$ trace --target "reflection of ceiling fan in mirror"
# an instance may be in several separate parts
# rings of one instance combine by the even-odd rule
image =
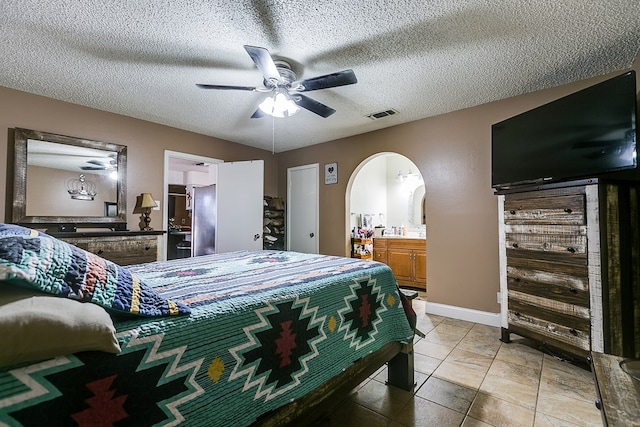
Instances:
[[[80,166],[80,169],[84,171],[96,171],[100,170],[111,171],[117,169],[117,161],[112,154],[111,158],[92,159],[85,162],[93,166]]]
[[[296,113],[300,107],[310,111],[324,118],[336,113],[334,109],[304,95],[300,92],[306,92],[358,83],[356,77],[351,69],[303,80],[296,80],[296,76],[289,63],[283,60],[274,60],[267,49],[259,47],[244,45],[245,49],[258,68],[264,74],[263,87],[217,85],[209,84],[196,84],[199,88],[207,89],[256,91],[270,94],[260,105],[251,118],[261,118],[266,114],[275,117],[287,117]]]

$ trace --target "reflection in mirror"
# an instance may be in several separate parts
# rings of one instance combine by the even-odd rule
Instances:
[[[413,190],[410,194],[409,206],[410,214],[410,219],[409,223],[413,226],[419,226],[426,223],[426,219],[424,213],[425,188],[424,183]]]
[[[15,129],[16,175],[14,181],[14,204],[13,221],[18,223],[37,224],[72,224],[76,226],[100,226],[121,229],[126,228],[126,147],[121,145],[75,138],[23,129]],[[114,207],[108,214],[105,210],[106,205]]]
[[[117,198],[117,152],[65,145],[44,141],[27,139],[27,171],[26,216],[104,216],[104,202],[116,203]]]

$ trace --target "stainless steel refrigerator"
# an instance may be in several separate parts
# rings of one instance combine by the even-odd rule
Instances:
[[[192,199],[192,256],[198,256],[216,253],[216,236],[217,214],[216,184],[206,186],[193,188]]]

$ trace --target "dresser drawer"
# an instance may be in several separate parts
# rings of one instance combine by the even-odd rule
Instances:
[[[121,265],[136,264],[157,261],[157,238],[150,238],[139,236],[127,238],[120,240],[115,239],[111,240],[104,240],[89,242],[87,250]]]
[[[590,313],[588,308],[567,304],[552,300],[521,294],[513,291],[509,291],[508,303],[509,307],[507,315],[509,328],[514,330],[518,329],[532,332],[544,338],[543,342],[553,342],[562,343],[560,347],[567,345],[584,350],[590,350],[590,338],[591,334]]]
[[[144,263],[157,261],[158,245],[158,240],[157,236],[132,235],[132,236],[81,237],[66,237],[62,239],[81,248],[120,265],[126,265]]]
[[[573,194],[571,195],[561,195],[545,197],[526,198],[510,197],[505,198],[504,207],[504,220],[505,224],[561,224],[586,225],[585,214],[585,198],[583,194]]]
[[[524,251],[535,251],[586,256],[587,250],[587,235],[586,226],[568,225],[550,225],[528,224],[512,224],[505,225],[506,247],[509,250]]]
[[[532,260],[532,264],[523,264],[513,263],[507,267],[507,290],[538,297],[552,299],[562,303],[576,305],[588,308],[590,304],[590,298],[587,271],[576,267],[573,271],[565,266],[561,266],[545,262]]]

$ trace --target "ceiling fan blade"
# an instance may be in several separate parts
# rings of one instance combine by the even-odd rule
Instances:
[[[257,118],[261,118],[266,116],[266,112],[265,114],[259,107],[253,114],[251,117],[252,119]]]
[[[264,48],[246,45],[243,46],[267,81],[276,81],[282,83],[282,79],[268,50]]]
[[[297,94],[292,96],[293,101],[299,106],[321,116],[325,119],[337,111],[317,101],[305,96],[300,94]]]
[[[115,165],[115,162],[111,159],[92,159],[87,161],[87,163],[94,165],[103,166],[110,166]]]
[[[202,84],[196,84],[199,88],[208,89],[229,90],[238,90],[253,91],[257,91],[257,87],[237,86],[220,85]]]
[[[292,83],[292,90],[300,92],[312,91],[322,89],[354,84],[357,83],[357,79],[353,71],[350,69],[338,72],[299,81]]]

